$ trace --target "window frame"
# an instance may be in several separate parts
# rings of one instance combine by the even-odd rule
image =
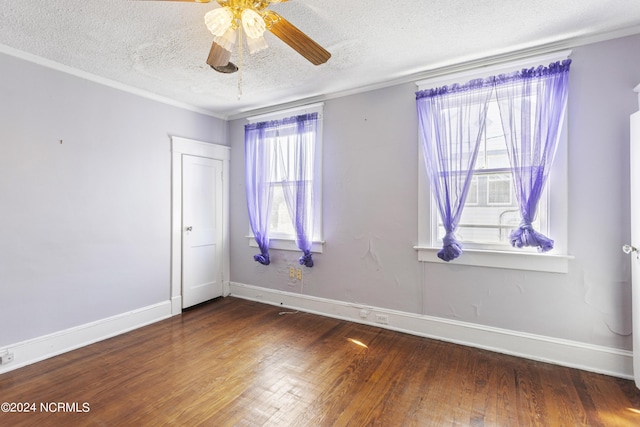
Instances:
[[[542,204],[546,203],[547,209],[538,213],[542,220],[546,222],[549,235],[555,242],[555,248],[547,253],[538,253],[535,248],[513,248],[508,245],[472,244],[463,242],[463,253],[452,264],[500,268],[564,273],[568,272],[568,260],[572,258],[567,252],[568,214],[567,180],[568,176],[567,142],[568,114],[567,110],[555,159],[550,172],[546,197]],[[418,169],[418,243],[414,248],[417,252],[419,261],[424,262],[448,264],[437,257],[437,252],[441,249],[442,241],[437,241],[437,219],[438,214],[423,159],[422,144],[419,144]],[[442,73],[436,77],[416,82],[419,91],[456,83],[464,83],[475,78],[485,78],[489,76],[512,72],[524,68],[535,67],[568,58],[572,51],[563,51],[484,66],[446,75]]]
[[[311,253],[322,253],[324,250],[322,210],[322,170],[323,148],[323,115],[324,103],[316,103],[298,107],[276,111],[253,116],[247,118],[247,123],[255,123],[282,119],[295,116],[313,113],[318,113],[314,158],[314,171],[313,180],[314,202],[314,227],[312,237]],[[300,251],[296,243],[295,236],[281,233],[276,233],[270,236],[270,241],[269,248],[273,249],[291,251]],[[259,247],[249,226],[249,231],[247,235],[250,247]]]

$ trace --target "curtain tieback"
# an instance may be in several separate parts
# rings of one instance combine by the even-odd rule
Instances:
[[[314,263],[313,261],[311,252],[309,250],[305,250],[303,256],[299,259],[299,263],[307,267],[313,267]]]
[[[268,253],[260,253],[262,254],[258,254],[254,255],[254,260],[258,262],[263,265],[269,265],[270,263],[270,258]]]
[[[455,237],[454,232],[447,232],[443,239],[443,247],[437,254],[438,257],[444,261],[448,262],[458,257],[462,254],[462,248],[460,244]]]
[[[532,225],[532,222],[528,220],[522,220],[518,228],[521,230],[525,231],[534,231],[534,229]]]
[[[539,252],[546,252],[553,249],[554,244],[553,240],[536,231],[533,227],[530,221],[522,220],[519,227],[511,232],[510,237],[511,246],[519,248],[526,247],[536,247]]]
[[[447,232],[443,238],[443,246],[449,246],[453,244],[459,244],[459,243],[455,237],[454,233],[452,232]]]

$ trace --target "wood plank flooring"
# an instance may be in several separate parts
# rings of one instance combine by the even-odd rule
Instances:
[[[0,413],[0,425],[8,426],[337,426],[640,426],[640,393],[631,381],[551,365],[352,323],[228,297],[208,303],[169,319],[2,375],[0,375],[0,401],[31,405],[32,413]]]

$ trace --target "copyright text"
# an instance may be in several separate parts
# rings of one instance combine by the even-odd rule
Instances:
[[[0,403],[0,412],[7,413],[24,413],[35,412],[58,413],[87,413],[91,410],[89,402],[6,402]]]

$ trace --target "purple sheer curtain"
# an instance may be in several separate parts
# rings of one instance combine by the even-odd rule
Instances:
[[[269,251],[269,216],[271,210],[272,192],[269,180],[273,173],[272,150],[271,145],[267,137],[268,123],[264,122],[245,125],[245,169],[246,195],[250,225],[261,253],[254,256],[254,260],[264,265],[270,265]]]
[[[245,165],[246,195],[250,225],[261,253],[254,256],[255,260],[265,265],[270,264],[269,251],[269,224],[274,185],[281,185],[289,213],[293,221],[297,246],[304,253],[299,261],[303,266],[314,267],[311,251],[313,227],[313,171],[318,116],[317,112],[278,120],[249,124],[245,126]]]
[[[297,246],[303,252],[303,256],[299,259],[300,264],[310,268],[314,265],[311,252],[314,214],[313,195],[314,158],[317,126],[317,113],[313,113],[282,120],[281,124],[277,147],[278,147],[279,171],[281,172],[283,193],[295,229]]]
[[[553,249],[553,240],[533,229],[532,224],[536,217],[539,201],[544,190],[555,155],[561,131],[567,103],[569,70],[571,61],[567,59],[561,62],[555,62],[546,67],[531,68],[507,75],[501,75],[496,78],[496,94],[500,109],[501,119],[514,178],[515,192],[521,215],[521,225],[509,235],[513,247],[537,247],[539,251],[544,252]]]
[[[447,86],[417,92],[416,97],[421,143],[423,147],[424,161],[440,217],[444,225],[445,233],[443,240],[443,247],[438,253],[438,257],[445,261],[450,261],[458,257],[462,252],[461,244],[456,239],[455,234],[471,182],[472,174],[485,124],[487,107],[493,88],[493,79],[476,79],[464,85]]]

